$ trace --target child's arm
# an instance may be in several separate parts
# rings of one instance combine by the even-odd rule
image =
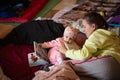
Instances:
[[[62,42],[62,38],[57,38],[57,39],[50,41],[42,43],[38,43],[44,48],[50,48],[54,47],[59,46],[61,45],[63,41]]]

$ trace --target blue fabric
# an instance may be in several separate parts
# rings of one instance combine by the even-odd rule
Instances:
[[[14,1],[9,1],[9,4],[8,1],[4,0],[6,1],[1,2],[0,0],[0,17],[5,18],[13,17],[16,16],[20,16],[19,12],[21,11],[19,10],[24,10],[27,6],[26,5],[28,4],[27,0],[25,1],[20,0],[16,1],[12,0]]]

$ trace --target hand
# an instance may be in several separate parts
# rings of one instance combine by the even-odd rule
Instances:
[[[64,52],[62,55],[62,59],[65,59],[66,57]]]
[[[45,48],[47,47],[43,44],[45,43],[39,43],[38,45],[43,48]]]
[[[41,47],[42,47],[42,43],[38,43],[38,46]]]
[[[63,53],[64,55],[66,53],[67,49],[63,46],[59,46],[58,48],[59,52]]]

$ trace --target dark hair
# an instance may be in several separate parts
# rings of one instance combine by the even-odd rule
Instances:
[[[88,24],[93,24],[93,23],[97,25],[98,27],[99,28],[104,29],[108,29],[108,25],[105,19],[99,14],[95,12],[87,12],[89,13],[85,13],[85,15],[81,18],[86,20]]]

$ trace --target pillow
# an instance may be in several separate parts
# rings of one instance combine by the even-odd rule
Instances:
[[[5,24],[0,24],[0,39],[3,39],[4,38],[13,30],[14,26]]]
[[[84,62],[80,62],[80,60],[78,63],[78,61],[72,64],[74,64],[74,69],[80,77],[81,79],[81,77],[88,78],[86,77],[96,78],[93,80],[120,80],[119,74],[120,70],[120,65],[113,57],[109,56],[105,56],[101,57],[93,58]],[[87,79],[90,80],[92,79]]]

